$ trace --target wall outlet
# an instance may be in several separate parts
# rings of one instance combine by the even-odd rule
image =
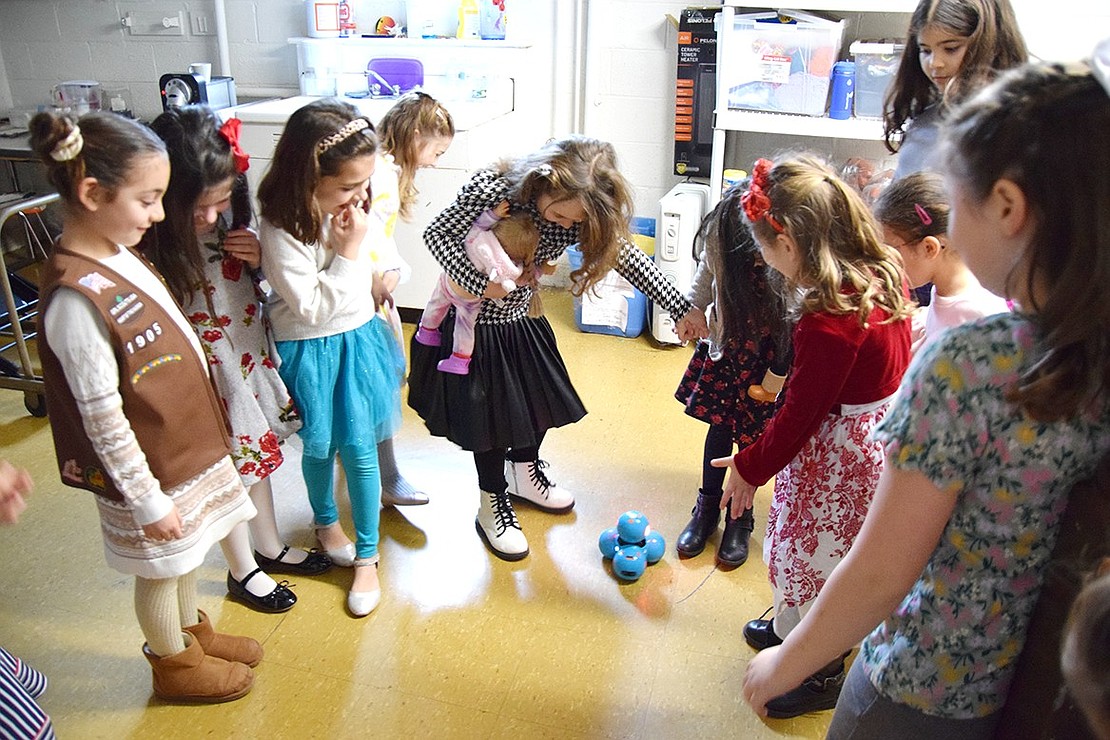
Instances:
[[[206,14],[202,13],[190,12],[191,30],[192,36],[206,36],[215,34],[213,18]]]
[[[129,11],[121,20],[121,24],[127,28],[131,36],[184,36],[184,31],[183,11],[170,12],[148,11]]]

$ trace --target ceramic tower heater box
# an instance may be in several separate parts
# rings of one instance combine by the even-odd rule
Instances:
[[[657,266],[670,282],[684,295],[690,289],[696,269],[696,262],[693,256],[694,239],[702,219],[709,209],[709,186],[703,183],[687,182],[675,186],[661,198],[654,259]],[[681,344],[675,330],[675,321],[668,311],[652,302],[650,315],[652,335],[656,341],[665,344]]]

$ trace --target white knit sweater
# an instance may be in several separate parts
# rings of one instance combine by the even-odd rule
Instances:
[[[336,254],[327,246],[331,220],[329,215],[324,222],[322,237],[317,244],[309,245],[301,242],[288,233],[262,218],[259,235],[261,246],[263,271],[271,289],[267,299],[267,310],[271,320],[275,341],[300,340],[336,335],[359,327],[375,317],[372,287],[374,266],[370,255],[369,236],[364,240],[357,259],[350,260]]]

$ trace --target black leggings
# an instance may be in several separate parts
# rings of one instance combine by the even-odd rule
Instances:
[[[534,446],[509,449],[499,448],[473,453],[477,472],[480,490],[491,493],[503,493],[507,487],[505,476],[505,459],[518,463],[525,462],[531,462],[539,458],[539,446],[542,442],[542,432],[538,443]]]
[[[716,468],[711,465],[711,461],[716,458],[726,457],[733,454],[733,442],[731,430],[723,425],[710,424],[705,439],[703,457],[702,488],[703,492],[710,495],[721,495],[728,468]]]

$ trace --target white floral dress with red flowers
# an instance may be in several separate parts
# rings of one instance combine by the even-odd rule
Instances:
[[[200,337],[218,391],[229,417],[232,431],[232,456],[244,485],[248,487],[268,477],[283,461],[280,443],[300,428],[301,422],[289,393],[279,375],[273,357],[269,327],[263,313],[255,275],[241,260],[226,255],[221,247],[227,221],[221,216],[214,232],[198,236],[205,261],[205,291],[195,293],[192,302],[182,308]]]

